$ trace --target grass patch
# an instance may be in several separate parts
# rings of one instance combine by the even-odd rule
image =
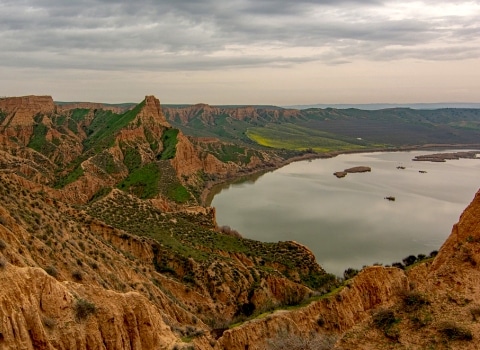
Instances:
[[[48,132],[48,127],[41,122],[35,124],[33,128],[33,134],[27,146],[27,147],[31,148],[40,153],[48,155],[57,148],[45,138]]]
[[[169,188],[167,192],[167,194],[168,198],[178,203],[186,203],[191,197],[190,193],[188,191],[183,185],[179,184],[172,184]]]
[[[138,150],[136,148],[128,146],[122,144],[122,151],[124,156],[124,160],[123,161],[126,167],[128,168],[129,172],[132,172],[136,170],[141,167],[142,163],[142,159],[140,154]]]
[[[113,145],[116,133],[129,124],[138,114],[145,105],[145,100],[144,100],[134,108],[121,115],[116,114],[110,111],[101,110],[97,110],[91,124],[87,129],[88,138],[84,143],[85,149],[93,149],[98,152]]]
[[[93,163],[97,166],[102,169],[108,174],[114,174],[120,172],[122,169],[121,165],[116,162],[116,160],[112,154],[107,151],[104,151],[91,158],[92,163]]]
[[[78,126],[77,122],[74,121],[76,120],[70,119],[68,121],[68,125],[67,125],[69,130],[73,131],[76,134],[78,134]]]
[[[162,152],[159,156],[160,161],[161,160],[166,160],[174,158],[176,153],[176,146],[178,141],[177,136],[180,130],[173,128],[170,129],[166,129],[161,138],[164,148]]]
[[[368,144],[362,141],[350,139],[337,135],[297,125],[288,123],[284,124],[269,124],[264,127],[257,127],[248,129],[246,135],[252,140],[260,145],[273,148],[295,150],[299,151],[309,149],[318,152],[341,151],[365,148]]]
[[[103,187],[93,195],[89,202],[93,202],[98,200],[108,195],[112,190],[112,188],[110,187]]]
[[[253,152],[248,150],[245,148],[238,145],[232,144],[220,144],[219,147],[215,147],[215,145],[208,145],[209,152],[213,154],[216,158],[223,162],[231,162],[249,164]]]
[[[90,109],[85,109],[77,108],[79,109],[75,109],[71,110],[70,118],[77,123],[78,123],[85,120],[85,118],[88,114],[90,111]]]
[[[159,181],[161,173],[159,168],[156,163],[150,163],[141,168],[135,170],[125,179],[118,185],[118,188],[124,191],[129,192],[134,194],[138,197],[142,199],[152,198],[159,193]]]
[[[3,111],[0,110],[0,124],[2,124],[6,118],[7,116],[7,114]]]
[[[311,275],[313,274],[305,275],[301,275],[301,279],[303,283],[312,289],[317,290],[323,289],[321,290],[327,291],[338,286],[338,281],[336,275],[325,273],[327,274],[319,274]]]
[[[83,168],[79,164],[75,169],[66,176],[64,177],[59,178],[55,185],[55,188],[62,188],[71,183],[72,183],[80,178],[84,173]]]

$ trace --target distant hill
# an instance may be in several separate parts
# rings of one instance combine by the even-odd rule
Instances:
[[[480,143],[480,109],[470,108],[414,109],[410,108],[388,108],[371,110],[350,108],[346,109],[325,108],[294,109],[263,107],[222,107],[199,104],[190,106],[173,108],[164,106],[163,110],[168,121],[188,135],[217,138],[227,142],[235,142],[252,147],[264,146],[273,149],[284,149],[293,151],[340,152],[356,150],[388,149],[402,147],[414,147],[428,144],[443,145],[471,145]]]
[[[300,105],[296,105],[282,106],[285,108],[299,109],[320,108],[324,108],[347,109],[352,108],[364,110],[376,110],[394,108],[402,108],[423,109],[427,109],[434,110],[432,109],[451,108],[469,108],[480,109],[480,103],[416,103],[406,104],[384,103],[374,103],[370,104],[318,104]]]

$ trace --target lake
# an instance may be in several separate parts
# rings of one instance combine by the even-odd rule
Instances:
[[[452,152],[445,150],[439,151],[384,152],[340,155],[335,158],[296,162],[274,171],[252,178],[247,181],[225,186],[215,195],[211,204],[216,208],[217,221],[220,226],[227,225],[241,233],[243,237],[268,242],[293,240],[305,245],[312,250],[321,266],[328,272],[341,276],[347,267],[359,268],[376,263],[388,264],[399,261],[411,254],[428,254],[434,250],[438,250],[450,233],[453,225],[473,198],[480,186],[480,159],[466,159],[452,160],[442,163],[412,161],[415,155]],[[348,174],[345,178],[335,178],[334,172],[361,165],[372,167],[372,172]],[[386,200],[387,195],[395,197],[395,201]],[[399,165],[406,169],[396,169]]]

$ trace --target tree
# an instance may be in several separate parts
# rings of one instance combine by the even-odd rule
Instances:
[[[405,266],[409,266],[414,264],[417,260],[417,257],[413,255],[410,255],[402,260],[405,265]]]

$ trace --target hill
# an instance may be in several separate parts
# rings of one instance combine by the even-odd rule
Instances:
[[[450,108],[431,110],[418,110],[407,108],[393,108],[370,111],[355,109],[313,108],[304,110],[271,108],[267,107],[258,108],[252,107],[222,108],[203,104],[179,108],[164,108],[165,115],[171,123],[189,135],[215,137],[222,139],[235,141],[252,147],[261,146],[277,149],[285,149],[299,152],[307,150],[320,153],[365,150],[417,147],[425,145],[479,145],[480,129],[480,109]]]
[[[214,209],[202,206],[202,195],[211,183],[264,169],[277,167],[299,156],[300,152],[269,149],[254,143],[236,129],[258,123],[258,127],[271,120],[312,122],[306,115],[280,109],[261,111],[254,108],[236,108],[221,126],[213,113],[190,113],[190,108],[172,118],[172,111],[164,114],[158,100],[151,95],[132,108],[83,104],[55,104],[50,96],[27,96],[0,100],[0,349],[263,349],[308,342],[319,348],[357,349],[360,343],[365,349],[406,348],[457,348],[474,349],[480,330],[477,322],[480,306],[478,263],[480,258],[480,193],[465,211],[438,255],[406,270],[393,267],[367,267],[351,280],[342,281],[321,269],[309,249],[295,242],[264,243],[242,238],[238,232],[216,226]],[[216,137],[188,136],[170,122],[171,118],[188,126],[190,119],[214,128],[198,128],[199,133],[213,133]]]

